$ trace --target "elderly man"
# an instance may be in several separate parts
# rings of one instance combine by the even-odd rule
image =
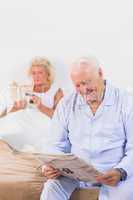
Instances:
[[[85,160],[90,160],[93,165],[103,174],[96,178],[98,182],[102,184],[100,191],[99,200],[133,200],[133,192],[132,188],[133,182],[133,169],[132,165],[133,155],[133,98],[124,91],[112,86],[106,79],[104,81],[103,72],[97,60],[91,57],[86,58],[82,58],[72,64],[71,73],[71,78],[77,91],[72,94],[61,101],[57,109],[53,118],[53,134],[55,141],[55,143],[53,147],[54,151],[59,151],[67,153],[70,152],[81,157]],[[64,177],[60,176],[60,172],[50,166],[44,166],[43,168],[44,174],[48,179],[44,186],[41,196],[41,200],[68,200],[74,190],[82,185],[87,186],[87,183],[80,183],[77,181]]]

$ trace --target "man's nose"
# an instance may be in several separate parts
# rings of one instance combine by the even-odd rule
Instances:
[[[35,77],[36,79],[40,76],[36,74]]]
[[[84,90],[86,93],[91,93],[93,91],[92,88],[85,87]]]

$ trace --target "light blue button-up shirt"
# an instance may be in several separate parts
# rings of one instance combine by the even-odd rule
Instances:
[[[133,160],[133,97],[126,92],[117,88],[113,87],[107,80],[104,99],[94,115],[93,114],[88,104],[84,100],[81,95],[75,92],[67,97],[61,100],[57,108],[52,121],[52,130],[51,134],[53,138],[53,147],[54,151],[70,152],[82,158],[86,161],[90,161],[98,170],[103,171],[109,170],[113,167],[124,168],[127,172],[128,176],[133,175],[133,168],[132,164]]]

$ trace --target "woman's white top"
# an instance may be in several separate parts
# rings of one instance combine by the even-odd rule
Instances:
[[[25,151],[44,152],[48,151],[48,146],[51,137],[49,137],[50,133],[51,119],[46,115],[38,110],[34,104],[27,103],[29,104],[26,108],[26,109],[11,113],[8,113],[6,117],[0,118],[0,137],[5,140],[12,146],[18,150]],[[43,93],[32,93],[41,98],[42,104],[50,108],[52,108],[54,104],[54,97],[58,89],[58,88],[54,83],[49,90],[47,92]],[[13,104],[13,100],[11,98],[9,93],[7,91],[0,99],[0,111],[2,111],[5,109],[10,110]]]

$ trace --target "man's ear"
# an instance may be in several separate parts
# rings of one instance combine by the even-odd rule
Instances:
[[[103,71],[101,67],[98,69],[98,73],[101,78],[103,77]]]

